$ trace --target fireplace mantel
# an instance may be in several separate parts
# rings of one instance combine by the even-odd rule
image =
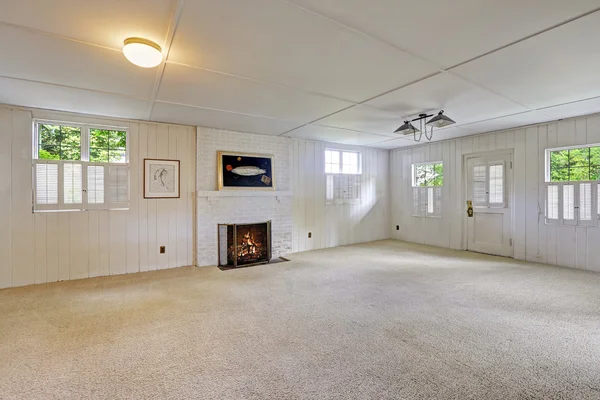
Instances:
[[[246,190],[226,190],[222,191],[197,191],[197,198],[205,198],[209,203],[214,204],[218,202],[221,198],[228,197],[226,198],[235,197],[275,197],[278,202],[282,200],[280,199],[286,197],[290,197],[293,195],[292,191],[268,191]]]

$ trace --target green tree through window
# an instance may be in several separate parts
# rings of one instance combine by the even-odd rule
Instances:
[[[588,147],[575,149],[550,151],[550,181],[554,182],[599,180],[600,176],[600,147]]]
[[[81,160],[81,129],[78,127],[72,127],[68,126],[40,124],[38,131],[38,145],[39,143],[38,156],[39,159],[59,160]]]
[[[414,166],[414,186],[443,186],[443,163],[432,163],[430,164],[418,164]]]
[[[90,129],[90,162],[126,162],[126,132],[122,131],[98,129]]]

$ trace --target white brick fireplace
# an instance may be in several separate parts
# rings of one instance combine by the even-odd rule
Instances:
[[[217,223],[246,223],[272,221],[272,253],[274,258],[291,253],[292,249],[293,209],[293,201],[290,180],[291,140],[287,138],[258,135],[197,127],[197,177],[198,181],[197,204],[197,266],[216,265],[218,261],[217,244]],[[261,153],[274,155],[276,191],[217,191],[217,154],[218,150],[229,151],[238,151],[244,153]]]

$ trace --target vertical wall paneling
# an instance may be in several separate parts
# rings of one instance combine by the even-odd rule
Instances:
[[[545,220],[545,168],[545,149],[548,148],[548,129],[547,125],[538,127],[538,147],[537,152],[538,160],[536,180],[531,183],[533,187],[537,185],[538,193],[537,203],[538,203],[537,225],[538,229],[537,236],[538,249],[537,253],[536,262],[547,263],[547,236]]]
[[[56,114],[38,110],[14,110],[9,107],[0,107],[0,167],[11,179],[0,182],[0,251],[3,255],[0,259],[0,288],[64,280],[137,272],[141,270],[156,269],[158,248],[156,238],[157,232],[163,232],[169,254],[161,268],[189,265],[193,262],[193,219],[192,200],[195,195],[195,128],[161,124],[115,121],[72,114]],[[32,213],[32,121],[34,117],[79,122],[93,121],[99,124],[129,126],[130,186],[130,210],[109,211],[104,210]],[[143,200],[143,157],[158,155],[157,143],[165,151],[161,158],[181,159],[181,199]],[[162,204],[158,215],[156,204]],[[157,128],[161,134],[159,143],[157,136]]]
[[[11,180],[4,179],[0,181],[0,254],[3,254],[0,258],[0,288],[3,288],[12,286],[12,223],[11,219],[12,215],[11,205],[12,201],[11,192]],[[11,144],[12,140],[12,112],[5,109],[0,109],[0,169],[5,172],[6,176],[12,176],[12,148]]]
[[[88,230],[88,212],[72,212],[69,216],[69,256],[70,264],[69,279],[80,279],[89,277]]]
[[[160,199],[156,200],[157,226],[157,239],[157,249],[156,247],[157,257],[157,269],[164,269],[168,268],[169,262],[169,254],[174,250],[169,247],[169,203],[170,200]],[[156,153],[158,159],[169,159],[169,127],[165,125],[159,125],[157,131]],[[166,251],[163,255],[158,251],[160,246],[166,246]]]
[[[144,194],[144,160],[148,155],[148,125],[144,124],[140,124],[138,130],[138,158],[136,164],[139,170],[137,187],[138,195],[138,219],[139,261],[140,271],[148,271],[149,267],[149,248],[148,241],[149,237],[148,228],[148,200],[143,198]]]
[[[538,147],[538,128],[536,126],[525,129],[525,156],[524,160],[525,164],[525,193],[524,211],[525,221],[525,258],[529,261],[537,261],[539,256],[538,239],[538,177],[539,150]]]
[[[591,270],[600,272],[600,257],[596,249],[600,243],[600,228],[595,229],[587,229],[587,268]],[[586,119],[587,124],[586,128],[587,136],[586,136],[588,144],[600,144],[600,115],[593,115]]]
[[[19,260],[21,268],[13,269],[13,285],[17,286],[33,284],[35,280],[34,263],[34,223],[32,209],[32,201],[31,156],[32,152],[31,113],[24,111],[14,111],[12,115],[12,132],[11,155],[12,166],[11,171],[11,181],[13,189],[11,193],[11,233],[12,239],[11,244],[12,262]]]
[[[157,242],[157,199],[145,199],[144,201],[147,207],[147,230],[148,266],[148,270],[158,270],[158,260],[159,248]],[[147,158],[158,158],[157,149],[157,125],[148,126],[147,135]]]
[[[88,267],[89,277],[95,277],[100,276],[100,260],[99,229],[99,212],[95,210],[88,212]]]
[[[513,171],[514,185],[513,183],[515,203],[515,230],[513,234],[514,257],[518,259],[525,259],[526,255],[526,199],[527,177],[524,171],[526,171],[526,159],[527,155],[526,148],[526,129],[520,129],[515,132],[514,168]]]
[[[34,274],[34,284],[43,283],[47,282],[47,266],[46,264],[47,258],[46,249],[47,251],[46,242],[47,233],[46,228],[46,219],[47,215],[39,213],[34,215],[34,263],[35,267]]]
[[[187,226],[188,204],[190,200],[186,193],[188,193],[188,170],[187,166],[189,163],[188,154],[189,156],[189,145],[188,138],[180,127],[176,132],[176,145],[174,146],[175,158],[179,160],[182,167],[180,169],[181,174],[180,179],[181,199],[176,201],[175,220],[176,224],[175,231],[175,246],[173,250],[175,250],[175,265],[192,265],[187,257],[188,253],[188,234]]]
[[[196,129],[193,136],[188,134],[188,156],[187,160],[189,169],[187,174],[188,176],[187,194],[188,202],[186,215],[193,215],[192,219],[186,217],[187,237],[187,265],[197,265],[197,232],[195,226],[197,221],[196,196],[196,171],[197,133]]]
[[[175,199],[166,199],[162,201],[167,208],[165,213],[168,217],[168,236],[167,243],[168,241],[167,249],[169,250],[167,253],[167,268],[174,268],[177,264],[177,253],[178,249],[177,238],[178,211],[177,204],[182,202]],[[168,147],[169,150],[167,158],[173,160],[178,159],[177,149],[178,135],[178,126],[170,126],[169,129],[168,138],[169,142]],[[182,176],[180,172],[180,185]],[[181,161],[185,162],[185,160],[179,160],[181,166]]]
[[[69,233],[70,225],[70,212],[62,212],[58,214],[58,263],[59,269],[58,280],[70,280],[70,266],[71,262],[70,257],[70,237]],[[107,250],[108,252],[108,245]]]
[[[59,280],[59,234],[58,217],[57,213],[47,213],[46,218],[46,263],[45,261],[46,269],[46,282],[54,282]]]
[[[140,271],[139,258],[139,248],[141,244],[139,237],[139,199],[144,196],[139,191],[139,178],[140,172],[143,174],[142,168],[138,167],[139,137],[139,130],[140,124],[136,123],[131,123],[129,129],[129,152],[130,174],[129,191],[130,189],[130,208],[127,214],[127,235],[126,258],[126,273],[134,273]]]

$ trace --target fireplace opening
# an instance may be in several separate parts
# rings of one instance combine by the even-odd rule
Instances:
[[[271,260],[271,221],[266,222],[243,224],[218,224],[218,230],[219,238],[218,242],[219,246],[219,266],[226,266],[231,267],[246,266],[267,263]]]

